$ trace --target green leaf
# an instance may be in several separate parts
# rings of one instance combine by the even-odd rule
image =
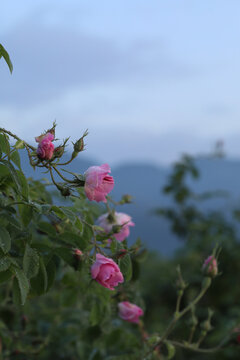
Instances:
[[[168,360],[172,359],[175,355],[176,351],[174,346],[169,342],[165,342],[167,348],[168,354],[167,360],[168,358]]]
[[[9,267],[10,267],[11,263],[8,257],[2,257],[0,260],[0,272],[6,271]]]
[[[13,165],[9,162],[5,160],[1,159],[1,162],[7,167],[12,178],[16,186],[16,191],[19,193],[21,193],[21,180],[20,180],[17,172]]]
[[[74,264],[74,257],[71,249],[70,249],[66,247],[57,247],[59,248],[55,248],[54,253],[59,257],[65,262],[71,266],[75,265]]]
[[[11,161],[13,161],[16,166],[17,164],[17,166],[21,171],[21,162],[19,154],[17,150],[13,152],[10,156]]]
[[[9,280],[12,276],[13,276],[11,271],[9,270],[5,270],[7,271],[0,272],[0,283],[2,283]]]
[[[0,247],[5,254],[10,251],[11,245],[11,239],[9,234],[7,230],[6,229],[1,227],[0,230]]]
[[[90,317],[89,319],[92,326],[99,324],[103,317],[103,308],[99,302],[94,302],[94,303],[91,308]]]
[[[82,250],[83,250],[87,247],[88,243],[88,241],[83,237],[85,236],[78,235],[74,233],[68,232],[63,232],[59,237],[60,240],[68,244],[74,245],[78,247]]]
[[[22,304],[20,305],[24,305],[25,302],[29,291],[29,283],[27,278],[23,271],[24,270],[22,270],[18,268],[14,268],[13,270],[14,274],[15,272],[16,278],[14,278],[14,283],[13,287],[14,291],[14,298],[16,301],[16,302]]]
[[[47,280],[48,285],[47,283],[47,290],[46,288],[47,292],[52,286],[54,282],[56,274],[56,266],[53,260],[50,260],[46,266],[47,278],[48,282]]]
[[[83,224],[79,218],[77,216],[76,219],[74,226],[75,225],[80,232],[84,231],[83,230]]]
[[[33,207],[32,207],[28,205],[23,205],[19,204],[18,206],[22,222],[25,227],[27,227],[32,219],[33,213]]]
[[[39,270],[39,256],[36,250],[32,248],[27,244],[25,248],[25,250],[23,260],[23,268],[26,275],[28,279],[32,278],[32,277],[36,276]]]
[[[22,171],[17,170],[17,173],[21,188],[21,192],[23,197],[27,200],[28,200],[29,190],[29,188],[27,180],[25,176]]]
[[[126,255],[121,258],[120,257],[119,263],[120,269],[124,277],[124,279],[125,281],[129,281],[131,279],[132,275],[132,263],[131,258],[129,254],[126,254]]]
[[[2,152],[8,155],[9,155],[10,151],[10,147],[7,136],[4,134],[0,134],[0,148]]]
[[[12,74],[13,68],[13,67],[12,63],[10,59],[10,57],[8,53],[5,48],[4,48],[2,44],[0,44],[0,58],[3,57],[8,66],[9,69]]]
[[[24,141],[20,140],[16,140],[18,141],[15,143],[15,148],[18,149],[24,149],[25,145],[24,146]]]
[[[46,292],[47,291],[48,283],[48,278],[46,269],[45,264],[42,258],[41,257],[39,262],[40,264],[39,271],[37,275],[31,279],[31,287],[34,293],[35,293],[38,295],[40,295]]]
[[[48,222],[40,222],[37,224],[37,228],[42,232],[46,234],[50,235],[54,237],[56,236],[56,231],[53,225]]]

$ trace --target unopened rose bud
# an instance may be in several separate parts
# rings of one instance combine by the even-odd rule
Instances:
[[[72,159],[74,159],[78,154],[78,153],[83,151],[85,146],[84,141],[84,136],[85,138],[88,134],[88,130],[87,132],[86,130],[82,137],[73,144],[74,146],[74,150],[72,154]]]
[[[74,254],[79,257],[79,256],[83,255],[82,251],[79,249],[74,249]]]
[[[65,196],[70,196],[71,194],[71,193],[68,187],[62,186],[58,184],[57,187],[59,191],[60,191],[62,196],[67,197]]]
[[[201,327],[203,330],[204,331],[209,332],[212,328],[210,321],[211,320],[206,320],[201,323]]]
[[[124,204],[124,203],[128,204],[132,202],[132,198],[134,197],[130,196],[132,195],[126,194],[122,196],[121,203]]]
[[[80,268],[81,264],[81,260],[82,260],[81,258],[83,254],[81,250],[77,248],[73,250],[73,254],[74,258],[73,266],[76,271]]]
[[[218,266],[217,261],[215,257],[211,255],[205,260],[203,265],[202,268],[203,271],[205,275],[209,276],[213,278],[213,277],[217,276],[218,272]]]

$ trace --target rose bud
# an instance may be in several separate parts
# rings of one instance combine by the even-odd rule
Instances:
[[[98,283],[107,288],[114,291],[114,287],[118,286],[118,283],[123,283],[124,279],[122,274],[118,266],[113,260],[102,255],[98,253],[96,256],[96,262],[92,265],[91,270],[91,274],[93,279],[95,279]]]
[[[218,273],[218,266],[217,261],[215,257],[211,255],[205,260],[203,265],[202,268],[203,271],[205,275],[211,277],[215,277]]]
[[[119,316],[124,320],[133,323],[139,323],[139,317],[143,315],[144,313],[142,309],[136,305],[131,303],[127,301],[123,301],[125,302],[121,302],[118,304],[119,312]]]
[[[84,254],[82,252],[80,249],[74,249],[74,255],[78,256],[78,257]]]
[[[37,150],[37,154],[40,159],[45,160],[49,160],[53,157],[54,149],[54,145],[52,142],[54,139],[54,135],[49,132],[48,133],[35,138],[36,142],[40,143],[39,144]]]
[[[113,232],[113,235],[117,241],[122,241],[126,239],[129,235],[130,231],[129,227],[136,225],[131,221],[132,219],[130,216],[124,213],[119,212],[115,212],[114,217],[110,218],[108,213],[104,214],[99,217],[97,221],[100,227],[102,227],[105,231],[107,233]]]
[[[112,176],[111,176],[107,174],[111,172],[109,165],[108,164],[104,164],[100,166],[93,166],[89,168],[88,169],[85,173],[85,183],[84,188],[86,195],[89,200],[99,202],[101,201],[106,202],[106,195],[113,189],[114,185],[114,180]]]

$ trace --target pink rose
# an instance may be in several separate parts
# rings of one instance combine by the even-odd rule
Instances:
[[[119,315],[123,320],[134,323],[139,323],[139,317],[143,315],[144,313],[142,309],[136,305],[131,303],[127,301],[123,301],[125,302],[120,302],[118,305],[119,311]]]
[[[49,132],[45,135],[42,135],[38,137],[35,138],[36,142],[40,143],[39,144],[37,150],[37,154],[40,159],[50,160],[52,158],[54,150],[54,145],[52,142],[53,139],[54,141],[54,135]]]
[[[95,279],[98,283],[107,288],[111,290],[115,290],[114,289],[118,284],[119,283],[123,283],[124,279],[122,274],[117,264],[111,259],[104,256],[100,254],[96,254],[96,262],[92,265],[91,270],[91,274],[93,279]]]
[[[120,226],[119,232],[115,233],[114,234],[115,239],[121,242],[122,241],[124,240],[129,236],[130,232],[129,227],[135,225],[131,220],[133,219],[128,215],[124,213],[119,212],[115,212],[111,220],[111,216],[109,219],[109,214],[107,213],[100,216],[97,221],[100,227],[104,229],[106,233],[108,233],[112,231],[114,226]]]
[[[88,169],[85,173],[85,185],[84,187],[87,198],[92,201],[93,200],[99,202],[101,201],[106,202],[106,195],[113,189],[114,185],[114,180],[112,176],[111,176],[107,174],[111,172],[111,170],[108,164],[104,164],[100,166],[93,166],[89,168]]]
[[[202,268],[205,274],[209,276],[215,277],[218,273],[218,266],[217,261],[215,257],[211,255],[205,260]]]

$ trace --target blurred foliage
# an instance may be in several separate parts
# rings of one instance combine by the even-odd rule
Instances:
[[[195,194],[190,187],[190,178],[197,181],[200,174],[196,166],[195,159],[185,155],[179,162],[174,165],[172,172],[164,189],[165,193],[173,199],[172,207],[156,209],[156,213],[167,218],[173,231],[184,242],[179,250],[169,259],[165,259],[158,255],[151,253],[143,265],[140,280],[142,292],[146,308],[145,320],[146,328],[152,332],[162,332],[168,323],[175,308],[177,290],[175,284],[177,265],[181,265],[183,277],[191,286],[187,287],[183,295],[181,307],[183,307],[195,296],[202,281],[202,277],[199,271],[205,258],[211,253],[217,243],[222,249],[219,259],[219,266],[220,274],[213,282],[212,286],[201,301],[197,310],[198,326],[206,317],[209,304],[214,312],[212,320],[214,331],[210,332],[204,342],[204,347],[210,347],[219,342],[227,334],[231,335],[231,330],[240,326],[240,288],[238,284],[238,277],[240,273],[240,253],[239,230],[238,224],[232,220],[236,217],[239,221],[239,211],[235,210],[230,218],[222,209],[208,210],[201,210],[199,205],[203,200],[207,200],[218,193]],[[238,359],[240,355],[240,345],[237,346],[237,333],[232,333],[232,339],[229,346],[215,354],[194,354],[186,350],[178,350],[175,359],[214,359],[218,360],[229,359]],[[188,339],[191,321],[191,316],[186,316],[185,323],[181,323],[175,330],[172,336],[179,339]],[[195,332],[196,339],[199,335],[201,330],[199,325]]]

